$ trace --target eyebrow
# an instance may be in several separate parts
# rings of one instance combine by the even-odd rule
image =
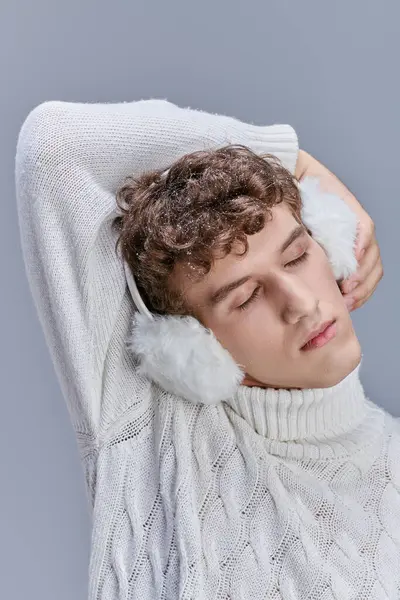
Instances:
[[[211,295],[209,302],[210,306],[214,306],[223,300],[235,289],[247,282],[251,278],[250,274],[239,279],[229,283],[223,286]],[[281,254],[299,237],[306,233],[306,229],[304,225],[300,224],[294,229],[291,232],[287,238],[282,244],[280,248],[280,252]]]

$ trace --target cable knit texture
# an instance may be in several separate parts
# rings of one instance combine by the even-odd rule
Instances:
[[[366,398],[359,376],[360,366],[333,388],[314,390],[274,390],[241,386],[231,401],[212,406],[196,405],[166,392],[138,375],[136,361],[126,344],[134,311],[120,258],[113,252],[117,235],[111,232],[110,221],[115,215],[115,191],[127,175],[154,168],[166,168],[185,152],[242,142],[258,152],[273,152],[294,173],[298,149],[296,134],[289,125],[260,126],[243,123],[233,118],[178,107],[161,99],[117,104],[43,103],[29,114],[19,135],[16,159],[16,188],[22,247],[29,285],[73,425],[84,469],[93,522],[89,578],[89,600],[279,600],[398,600],[400,596],[400,433],[399,421]]]

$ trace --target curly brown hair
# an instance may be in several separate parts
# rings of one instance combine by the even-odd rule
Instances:
[[[183,261],[190,266],[194,281],[209,272],[216,257],[222,258],[231,252],[234,242],[240,242],[244,245],[243,256],[248,250],[247,236],[259,232],[272,217],[271,208],[283,201],[287,203],[297,221],[301,222],[301,197],[294,177],[273,154],[258,155],[244,145],[229,145],[218,149],[195,152],[185,155],[170,166],[169,170],[157,170],[137,176],[129,176],[117,192],[116,199],[121,214],[112,220],[112,228],[119,232],[115,250],[121,247],[122,257],[134,273],[139,292],[149,310],[159,314],[193,314],[181,292],[169,284],[170,276],[176,264]]]

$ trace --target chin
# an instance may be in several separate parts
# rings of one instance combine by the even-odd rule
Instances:
[[[323,388],[333,386],[337,384],[341,381],[357,367],[361,361],[362,355],[361,347],[357,337],[353,334],[348,343],[341,349],[335,349],[331,356],[326,358],[323,366],[319,371],[318,381],[314,382],[317,384],[309,387],[319,387]]]

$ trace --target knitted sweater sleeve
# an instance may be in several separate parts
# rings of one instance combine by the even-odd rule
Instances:
[[[15,176],[18,214],[24,263],[32,296],[74,429],[84,445],[89,439],[96,443],[99,433],[107,429],[127,408],[128,385],[122,386],[127,369],[123,349],[122,315],[131,310],[122,265],[114,250],[116,239],[109,226],[116,207],[115,192],[127,175],[155,168],[165,168],[182,154],[232,143],[243,143],[258,152],[270,152],[278,156],[289,170],[294,172],[298,149],[296,133],[289,125],[256,126],[233,118],[177,106],[159,99],[119,103],[76,103],[57,101],[46,102],[34,108],[23,123],[17,143]]]

